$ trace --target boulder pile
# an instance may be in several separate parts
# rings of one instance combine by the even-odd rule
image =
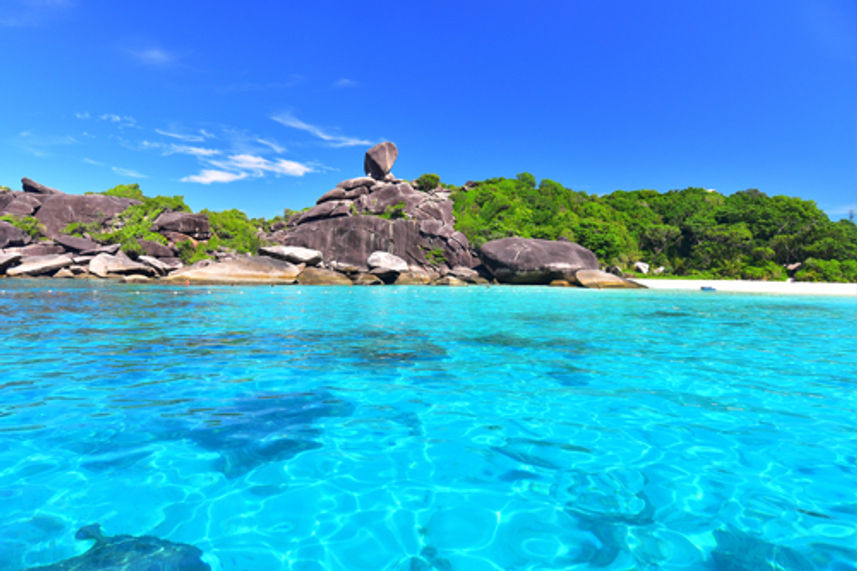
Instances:
[[[212,236],[207,215],[164,211],[153,221],[150,231],[164,236],[166,244],[138,239],[140,251],[130,256],[121,251],[119,244],[102,244],[86,237],[62,234],[67,225],[77,222],[105,229],[116,229],[117,215],[139,201],[103,195],[71,195],[22,178],[22,192],[0,191],[0,215],[33,216],[42,226],[42,239],[37,241],[14,224],[0,220],[0,275],[24,277],[47,276],[73,278],[122,279],[133,283],[155,279],[175,283],[236,284],[259,283],[281,284],[380,285],[457,285],[494,283],[572,285],[587,287],[637,287],[631,282],[601,271],[594,253],[576,243],[512,237],[487,242],[475,251],[464,234],[456,230],[450,190],[442,187],[416,189],[409,181],[398,179],[391,172],[399,151],[391,141],[370,148],[364,156],[364,176],[345,180],[319,198],[314,207],[294,215],[272,233],[259,233],[264,244],[255,257],[219,251],[214,258],[185,266],[178,257],[178,243],[209,240]]]

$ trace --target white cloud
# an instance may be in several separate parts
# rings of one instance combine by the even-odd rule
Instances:
[[[89,112],[77,112],[79,113],[75,113],[75,118],[83,120],[87,120],[91,118],[91,116]]]
[[[36,27],[57,14],[70,5],[69,0],[14,0],[3,4],[3,13],[0,17],[0,27]]]
[[[161,151],[164,156],[175,154],[182,154],[199,157],[209,157],[221,154],[221,150],[173,143],[166,144],[158,142],[142,141],[142,147],[148,149],[157,149]]]
[[[209,138],[214,138],[214,135],[204,130],[199,130],[199,134],[186,134],[167,131],[159,129],[155,129],[155,132],[161,135],[187,142],[201,142]]]
[[[282,113],[271,117],[271,119],[287,127],[293,128],[307,132],[316,137],[328,143],[334,147],[359,146],[364,146],[371,145],[372,141],[339,135],[330,134],[319,127],[306,123],[288,113]]]
[[[299,162],[283,159],[269,160],[262,157],[245,154],[239,155],[231,155],[225,164],[239,170],[252,172],[261,177],[264,172],[270,172],[283,175],[300,177],[312,171],[312,168]]]
[[[207,185],[215,182],[222,183],[226,183],[231,182],[245,178],[249,175],[245,173],[236,173],[207,169],[201,171],[199,174],[182,177],[181,182],[193,182]]]
[[[153,67],[166,67],[172,65],[177,59],[175,55],[167,51],[157,47],[146,48],[148,49],[136,50],[130,50],[130,54],[142,64]]]
[[[272,149],[275,153],[280,154],[284,153],[287,150],[276,143],[276,142],[260,138],[257,138],[256,141],[257,142],[268,147]]]
[[[341,78],[333,83],[333,86],[339,88],[350,88],[358,86],[358,82],[347,78]]]
[[[92,159],[88,158],[83,158],[82,161],[84,163],[96,166],[104,166],[104,163],[96,161]]]
[[[147,176],[134,170],[114,166],[110,168],[114,173],[124,177],[137,178],[148,178]]]

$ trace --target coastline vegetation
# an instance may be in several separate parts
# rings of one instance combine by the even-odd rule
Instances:
[[[538,183],[531,173],[521,173],[515,179],[495,178],[452,189],[456,227],[477,247],[487,241],[514,235],[531,238],[557,239],[566,238],[592,250],[602,262],[629,271],[637,260],[646,262],[653,268],[663,267],[663,277],[781,280],[787,279],[787,266],[800,262],[804,265],[793,277],[805,281],[857,281],[857,227],[852,220],[830,221],[814,202],[786,196],[770,197],[754,188],[727,196],[702,188],[689,188],[661,193],[653,190],[617,191],[601,197],[566,188],[557,182],[545,179]]]
[[[30,216],[0,215],[0,220],[7,222],[29,235],[32,239],[37,240],[43,235],[44,226],[34,217]]]

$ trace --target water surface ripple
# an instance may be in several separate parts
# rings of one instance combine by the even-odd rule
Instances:
[[[853,569],[857,556],[857,392],[857,306],[852,299],[634,291],[619,292],[529,287],[454,288],[210,287],[138,286],[98,282],[0,281],[0,515],[0,569],[18,569],[57,562],[84,552],[90,544],[73,539],[77,528],[98,521],[107,534],[151,535],[197,546],[213,569],[515,570],[520,569]]]

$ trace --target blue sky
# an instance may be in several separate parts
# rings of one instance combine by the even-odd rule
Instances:
[[[237,207],[252,216],[270,216],[309,205],[340,180],[362,175],[362,154],[373,143],[392,139],[401,153],[393,172],[404,179],[433,171],[452,184],[527,171],[591,193],[602,194],[618,189],[706,187],[728,194],[748,188],[814,200],[836,220],[857,207],[857,8],[853,0],[623,2],[617,1],[465,2],[304,2],[0,0],[0,183],[18,189],[23,175],[68,192],[100,191],[121,183],[138,182],[147,194],[182,194],[194,209]]]

